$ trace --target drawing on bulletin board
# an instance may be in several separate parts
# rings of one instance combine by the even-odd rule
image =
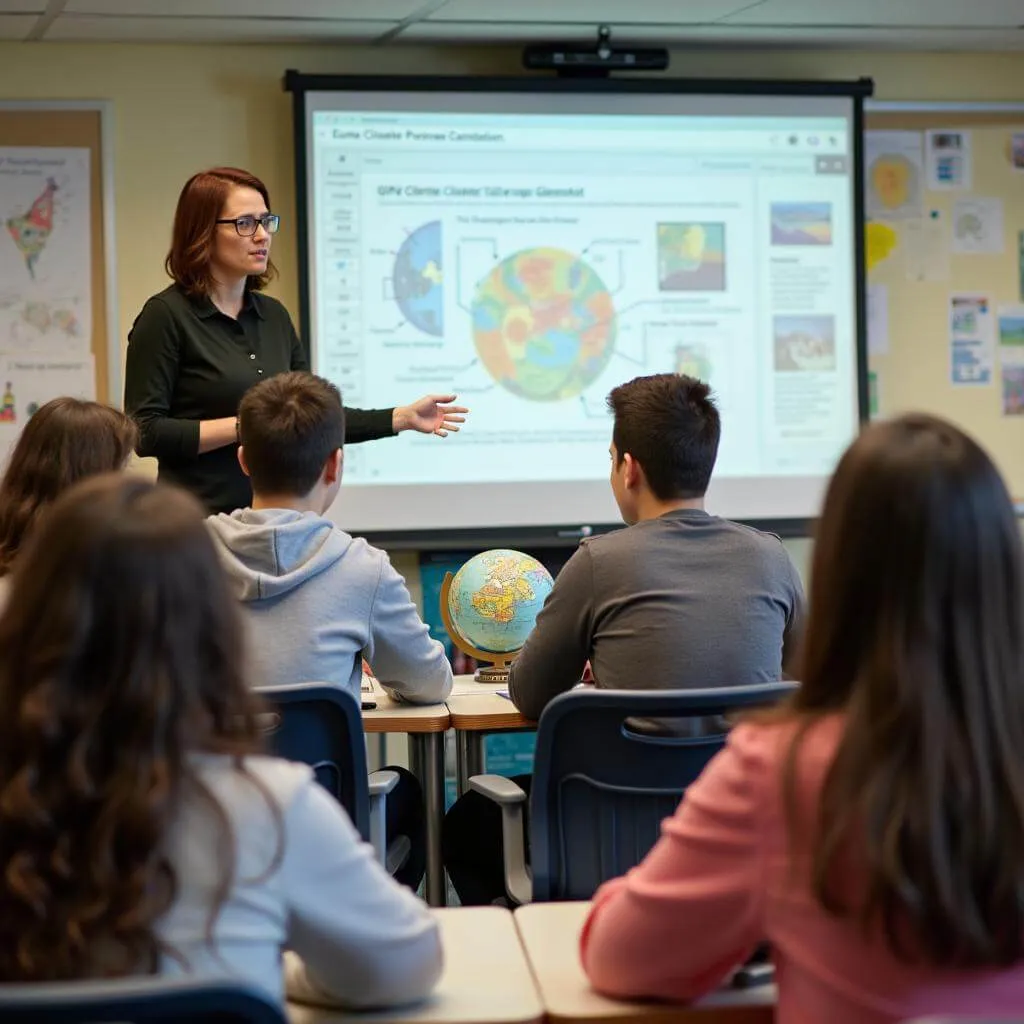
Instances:
[[[62,395],[120,403],[121,352],[113,311],[113,196],[109,112],[104,102],[52,102],[0,103],[0,387],[0,463],[4,460],[28,418],[45,402]]]
[[[869,373],[876,386],[885,378],[884,409],[876,391],[871,405],[885,415],[920,409],[951,419],[974,436],[991,453],[1018,502],[1024,501],[1024,328],[1024,190],[1020,189],[1024,164],[1024,104],[887,103],[872,101],[865,106],[865,161],[866,259],[872,303],[871,334],[877,339],[869,351]],[[918,169],[918,192],[909,186],[911,167]],[[911,194],[921,201],[909,208]]]

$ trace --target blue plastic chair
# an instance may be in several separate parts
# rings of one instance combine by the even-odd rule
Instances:
[[[187,1020],[191,1024],[288,1024],[282,1009],[265,994],[253,988],[230,981],[179,978],[144,977],[106,981],[58,982],[42,984],[0,984],[0,1020],[20,1024],[107,1024],[111,1022],[131,1022],[135,1024],[175,1024]]]
[[[578,689],[558,696],[546,707],[539,721],[530,806],[531,868],[526,867],[523,834],[524,791],[511,780],[492,775],[472,776],[469,786],[498,803],[502,811],[505,878],[509,897],[516,902],[589,899],[602,882],[625,873],[644,857],[658,837],[661,820],[674,812],[686,789],[725,742],[725,734],[682,736],[646,730],[638,718],[696,719],[720,716],[743,708],[773,704],[796,689],[794,683],[782,682],[744,687],[665,691]]]
[[[317,781],[343,805],[362,838],[373,845],[379,860],[392,872],[404,862],[410,850],[409,839],[403,836],[389,850],[385,836],[386,797],[398,784],[398,774],[392,771],[376,771],[368,775],[365,741],[360,707],[347,691],[325,683],[301,683],[284,686],[261,688],[257,692],[272,708],[272,718],[266,729],[274,754],[285,759],[305,763],[313,769]]]

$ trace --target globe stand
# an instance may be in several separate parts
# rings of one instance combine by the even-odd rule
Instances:
[[[503,653],[484,651],[471,644],[457,628],[449,613],[449,596],[454,575],[450,572],[446,572],[440,591],[440,607],[443,623],[454,645],[465,654],[479,661],[491,663],[479,667],[474,675],[474,681],[486,684],[500,684],[509,682],[509,666],[519,652]]]

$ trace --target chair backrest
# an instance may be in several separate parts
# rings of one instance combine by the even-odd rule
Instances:
[[[191,1024],[287,1024],[282,1009],[261,992],[231,981],[147,977],[102,981],[64,982],[41,984],[0,984],[0,1020],[28,1024],[107,1024],[111,1022],[130,1022],[134,1024],[174,1024],[186,1020]]]
[[[725,744],[725,734],[682,736],[643,731],[633,725],[632,719],[713,717],[744,707],[772,704],[796,688],[793,683],[776,683],[753,686],[679,691],[650,691],[579,689],[561,695],[549,703],[539,719],[531,798],[530,843],[534,901],[590,899],[599,885],[638,864],[658,838],[660,822],[673,813],[688,785],[695,780],[711,757]]]
[[[325,683],[301,683],[287,686],[260,688],[257,693],[271,705],[274,718],[267,730],[273,753],[282,758],[307,764],[313,768],[317,779],[344,807],[364,841],[370,842],[370,822],[366,751],[360,707],[347,691]]]

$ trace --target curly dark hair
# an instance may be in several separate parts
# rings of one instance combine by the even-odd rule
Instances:
[[[209,802],[222,831],[223,870],[208,921],[207,938],[211,945],[215,918],[234,881],[235,843],[227,816],[198,775],[195,754],[226,755],[243,774],[245,755],[259,751],[258,700],[245,684],[240,616],[221,569],[198,502],[183,491],[130,475],[109,474],[78,484],[55,502],[17,560],[11,580],[12,599],[0,617],[0,981],[45,981],[154,972],[165,953],[155,925],[175,900],[178,881],[166,854],[166,838],[184,800]],[[278,823],[281,814],[263,789]]]

